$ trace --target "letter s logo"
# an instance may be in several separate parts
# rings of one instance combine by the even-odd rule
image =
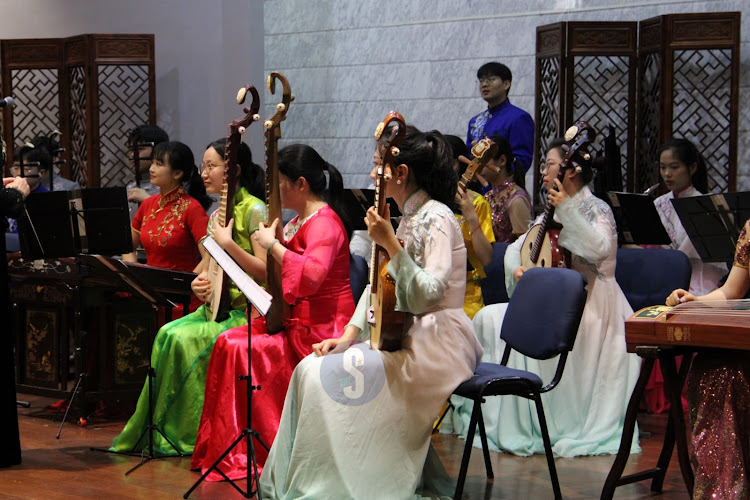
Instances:
[[[364,392],[364,374],[355,367],[364,365],[364,353],[358,348],[349,348],[345,353],[343,357],[343,369],[350,374],[354,378],[353,386],[348,386],[343,388],[343,392],[346,397],[352,399],[357,399],[361,398]]]

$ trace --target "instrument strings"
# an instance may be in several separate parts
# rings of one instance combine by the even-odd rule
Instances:
[[[677,315],[682,313],[689,314],[694,314],[699,313],[703,316],[743,317],[747,318],[750,313],[750,299],[739,299],[735,300],[703,301],[693,301],[684,303],[676,306],[669,315]]]

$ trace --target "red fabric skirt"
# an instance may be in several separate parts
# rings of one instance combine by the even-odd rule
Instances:
[[[205,473],[238,437],[247,426],[247,381],[238,379],[242,375],[246,375],[248,368],[248,342],[247,325],[226,331],[218,337],[211,355],[207,376],[205,398],[196,444],[191,461],[191,468]],[[312,352],[312,344],[329,337],[314,334],[300,319],[291,319],[284,330],[274,335],[266,334],[265,317],[251,321],[251,339],[252,353],[250,357],[252,378],[252,384],[261,388],[252,393],[252,428],[259,433],[261,440],[270,448],[276,436],[287,390],[293,371],[299,361]],[[244,438],[224,458],[218,467],[231,479],[241,479],[247,476],[247,443]],[[254,447],[260,471],[268,455],[267,450],[255,440]],[[223,477],[213,470],[205,480],[220,481]]]

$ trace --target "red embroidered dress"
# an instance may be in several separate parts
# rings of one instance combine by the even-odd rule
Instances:
[[[136,213],[132,222],[132,228],[140,233],[140,239],[147,256],[147,264],[151,266],[192,272],[201,259],[198,247],[199,242],[205,237],[208,223],[208,216],[199,202],[187,194],[181,185],[165,195],[155,195],[144,200]]]

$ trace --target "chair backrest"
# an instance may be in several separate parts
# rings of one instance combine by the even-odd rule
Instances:
[[[501,330],[501,337],[508,346],[524,355],[538,359],[548,359],[572,349],[574,344],[586,300],[585,280],[580,272],[563,268],[531,268],[525,272],[519,281],[509,302],[504,318]]]
[[[362,256],[351,254],[350,267],[350,283],[355,303],[358,302],[368,282],[368,273],[369,269],[367,261]]]
[[[615,274],[616,280],[634,311],[650,306],[664,303],[667,296],[674,290],[678,288],[689,289],[691,274],[691,266],[689,260],[685,254],[678,250],[660,249],[622,248],[617,250],[617,261]]]
[[[481,279],[480,282],[484,304],[487,305],[497,303],[504,303],[509,301],[505,284],[504,259],[505,253],[509,243],[496,242],[492,244],[493,248],[493,258],[490,264],[484,268],[486,278]]]

